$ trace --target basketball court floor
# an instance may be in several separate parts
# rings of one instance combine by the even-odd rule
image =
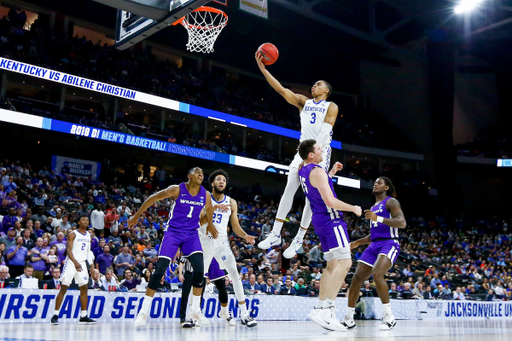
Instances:
[[[313,323],[308,321],[299,322],[277,321],[260,321],[257,327],[250,329],[241,325],[229,327],[222,321],[212,323],[212,327],[204,328],[182,329],[177,322],[161,323],[148,323],[147,327],[140,329],[134,329],[132,323],[125,322],[113,323],[100,323],[95,325],[83,326],[74,323],[66,323],[62,320],[60,325],[53,326],[49,324],[0,324],[0,341],[56,340],[69,341],[154,341],[185,340],[204,340],[213,341],[234,340],[238,341],[251,340],[292,340],[296,341],[307,340],[337,339],[358,340],[376,340],[383,341],[392,340],[479,341],[495,341],[512,340],[512,321],[502,320],[489,320],[446,321],[397,321],[397,325],[393,330],[385,332],[378,330],[380,321],[358,321],[358,328],[347,332],[327,332]]]

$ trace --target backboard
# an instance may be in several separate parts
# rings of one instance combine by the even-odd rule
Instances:
[[[153,34],[171,25],[188,13],[209,2],[211,0],[93,0],[118,9],[116,24],[116,34],[115,38],[116,42],[114,46],[118,49],[123,50],[132,46]]]

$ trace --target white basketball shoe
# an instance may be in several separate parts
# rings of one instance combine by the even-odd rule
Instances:
[[[138,314],[136,319],[134,323],[135,328],[143,327],[146,326],[148,317],[148,315],[142,311],[141,310]]]
[[[297,254],[298,250],[302,247],[303,243],[303,240],[304,239],[295,237],[287,249],[283,252],[283,256],[288,259],[290,259],[294,257]]]
[[[195,320],[197,321],[196,324],[201,327],[208,327],[210,326],[210,322],[202,313],[200,309],[194,310],[196,309],[191,309],[190,313],[190,317]]]
[[[394,316],[391,314],[387,315],[384,315],[382,321],[382,322],[379,328],[381,331],[385,331],[393,329],[396,325],[396,322]]]
[[[225,319],[229,326],[235,326],[236,324],[236,322],[231,312],[226,309],[225,311],[221,310],[219,314],[220,317],[224,319]]]
[[[275,234],[274,232],[270,232],[270,233],[265,240],[261,241],[258,245],[259,248],[265,250],[269,249],[274,246],[276,245],[280,245],[281,243],[281,239],[280,235]]]

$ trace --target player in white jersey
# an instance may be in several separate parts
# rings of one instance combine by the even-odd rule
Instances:
[[[225,287],[224,275],[221,269],[225,269],[232,280],[235,293],[241,312],[241,323],[249,327],[255,327],[258,323],[251,317],[246,305],[245,297],[242,283],[237,268],[236,260],[230,246],[228,238],[228,222],[231,222],[234,233],[244,239],[248,244],[254,244],[254,236],[248,235],[240,226],[237,213],[238,209],[236,201],[228,196],[224,194],[229,179],[227,173],[223,170],[219,169],[211,173],[209,179],[209,183],[212,189],[211,197],[213,214],[211,219],[216,230],[213,235],[206,230],[207,224],[205,219],[203,219],[199,232],[203,252],[205,271],[209,276],[210,280],[214,283],[219,291],[219,298],[221,305],[221,309],[219,315],[229,322],[233,320],[227,307],[228,301],[227,295]],[[229,211],[224,211],[217,209],[217,205],[229,205]],[[210,265],[213,259],[217,261],[218,265],[218,269],[213,269]]]
[[[332,86],[324,80],[317,81],[311,88],[312,100],[303,95],[295,93],[283,87],[278,80],[273,77],[262,62],[262,56],[257,52],[255,57],[258,66],[268,82],[287,102],[297,107],[300,111],[301,131],[300,142],[310,139],[316,140],[322,149],[323,162],[319,164],[327,172],[329,171],[331,152],[332,129],[338,115],[338,107],[335,103],[325,101],[332,93]],[[287,215],[292,207],[294,196],[300,185],[298,177],[298,169],[303,160],[297,152],[290,166],[286,187],[280,201],[273,228],[265,240],[261,241],[257,246],[262,249],[268,249],[281,243],[281,230]],[[311,210],[309,202],[306,198],[299,230],[293,241],[282,255],[287,258],[293,258],[302,245],[304,236],[311,223]]]
[[[89,220],[87,216],[83,215],[78,217],[78,229],[70,232],[67,238],[67,256],[65,260],[61,276],[61,288],[56,298],[54,314],[50,321],[52,325],[58,324],[59,311],[64,297],[73,279],[80,288],[80,296],[81,310],[79,324],[94,324],[97,322],[87,317],[87,311],[88,299],[87,294],[89,278],[86,261],[90,262],[92,272],[93,266],[93,259],[91,259],[91,237],[87,230],[89,226]]]

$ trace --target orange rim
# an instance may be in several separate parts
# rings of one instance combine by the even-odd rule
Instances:
[[[227,14],[220,10],[209,6],[202,6],[198,8],[190,12],[206,11],[218,14],[222,14],[227,20]],[[171,25],[174,26],[182,23],[185,18],[185,16],[184,16],[178,20]],[[200,27],[199,28],[203,29],[207,29],[209,28]]]

